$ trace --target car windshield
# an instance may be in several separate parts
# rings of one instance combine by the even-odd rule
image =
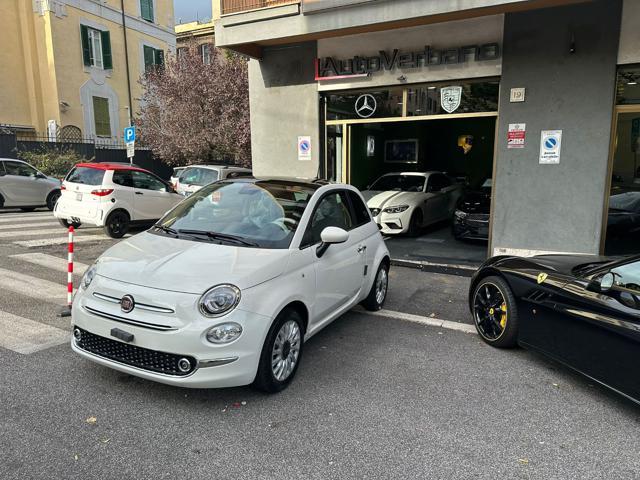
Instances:
[[[74,167],[68,174],[65,180],[68,182],[73,183],[89,185],[101,185],[103,181],[105,170],[88,167]]]
[[[159,227],[153,231],[158,234],[173,235],[193,240],[227,243],[240,246],[254,246],[262,248],[277,249],[288,248],[309,200],[315,190],[309,187],[284,181],[280,182],[259,181],[255,182],[232,182],[222,181],[207,186],[190,196],[165,215],[158,223]]]
[[[181,183],[198,186],[203,186],[218,180],[218,172],[215,170],[203,168],[189,168],[182,172],[179,179]]]
[[[387,175],[379,178],[369,189],[375,191],[391,191],[414,192],[420,192],[424,191],[425,177],[416,175]]]

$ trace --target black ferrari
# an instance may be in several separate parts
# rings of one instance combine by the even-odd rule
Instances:
[[[637,363],[640,356],[640,256],[620,258],[560,255],[543,255],[528,258],[501,256],[488,259],[474,275],[470,286],[469,303],[477,331],[485,342],[496,347],[513,347],[517,345],[536,350],[558,361],[640,404],[640,371]]]

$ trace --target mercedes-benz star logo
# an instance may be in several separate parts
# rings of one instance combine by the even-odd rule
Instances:
[[[355,113],[362,118],[368,118],[372,116],[375,112],[377,107],[377,102],[374,96],[370,94],[363,94],[356,99],[355,106]]]
[[[121,310],[125,313],[130,313],[135,307],[135,302],[132,296],[130,295],[126,295],[124,296],[123,296],[120,302],[121,308]]]

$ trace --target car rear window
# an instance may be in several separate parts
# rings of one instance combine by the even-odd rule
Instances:
[[[65,179],[66,182],[90,185],[101,185],[103,181],[105,170],[87,167],[74,167],[69,173]]]

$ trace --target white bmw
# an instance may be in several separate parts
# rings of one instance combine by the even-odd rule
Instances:
[[[198,388],[238,386],[252,384],[269,393],[283,390],[294,377],[303,355],[303,342],[358,303],[373,311],[383,307],[388,288],[389,252],[358,191],[352,186],[278,179],[231,179],[208,185],[169,211],[152,229],[121,242],[105,252],[84,276],[72,307],[73,350],[88,359],[120,371],[167,384]]]
[[[405,172],[403,173],[389,173],[378,178],[363,194],[375,220],[384,234],[397,234],[406,233],[412,236],[418,235],[423,227],[445,220],[451,219],[457,203],[463,192],[462,185],[454,183],[448,176],[440,172]]]

